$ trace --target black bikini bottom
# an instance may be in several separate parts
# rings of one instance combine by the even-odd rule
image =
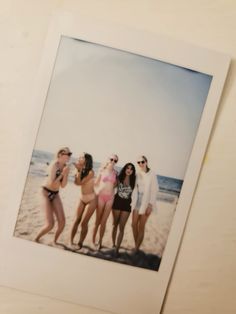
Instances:
[[[53,201],[56,196],[57,195],[59,191],[53,191],[49,189],[48,188],[43,186],[42,188],[47,192],[47,196],[49,200],[49,201]]]

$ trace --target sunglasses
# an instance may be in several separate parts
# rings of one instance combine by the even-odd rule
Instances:
[[[118,160],[113,158],[110,158],[111,163],[113,160],[116,164],[118,161]]]
[[[71,152],[65,153],[66,152],[62,153],[62,155],[71,156],[73,154]]]
[[[137,161],[138,164],[144,164],[146,162],[142,160],[143,161]]]

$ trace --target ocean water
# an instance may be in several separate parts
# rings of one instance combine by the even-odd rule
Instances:
[[[40,176],[43,177],[47,176],[47,168],[50,163],[54,158],[55,157],[52,153],[39,150],[34,150],[32,154],[31,162],[30,163],[29,174],[36,176]],[[182,187],[183,182],[184,181],[179,179],[165,176],[157,174],[157,179],[160,191],[169,193],[179,195]],[[101,163],[99,162],[94,161],[94,169],[95,173],[97,172],[99,168]],[[69,180],[72,181],[74,180],[74,174],[73,169],[70,173]],[[70,163],[71,164],[77,160],[71,156]],[[71,170],[75,167],[71,165]],[[117,167],[117,171],[121,170],[119,169],[121,168]]]
[[[168,177],[160,175],[157,175],[157,178],[159,186],[160,191],[172,193],[178,195],[180,194],[183,183],[183,180],[178,179],[176,178]]]

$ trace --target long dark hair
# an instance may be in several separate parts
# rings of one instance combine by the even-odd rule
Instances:
[[[143,154],[142,157],[146,163],[147,164],[148,164],[148,160],[147,159]],[[147,171],[148,173],[150,171],[150,167],[149,169],[148,165],[146,165]]]
[[[91,155],[87,153],[84,153],[85,163],[85,167],[82,169],[81,174],[81,180],[89,174],[89,173],[93,168],[93,159]]]
[[[126,163],[124,167],[121,170],[118,176],[118,178],[119,182],[123,183],[126,176],[126,172],[125,174],[127,168],[129,167],[127,166],[131,166],[132,170],[132,174],[130,176],[130,185],[133,190],[135,185],[136,173],[135,167],[132,163],[128,162],[130,163]]]

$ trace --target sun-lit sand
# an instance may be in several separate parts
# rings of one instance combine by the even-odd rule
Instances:
[[[146,253],[151,253],[161,257],[165,247],[175,210],[177,200],[177,196],[159,192],[157,203],[158,211],[152,213],[147,223],[144,241],[140,249]],[[43,178],[29,175],[27,179],[23,196],[18,216],[14,236],[33,241],[44,223],[44,212],[40,204],[40,187],[43,181]],[[69,248],[69,236],[79,199],[80,192],[80,188],[71,182],[69,182],[65,188],[61,189],[60,193],[64,208],[66,219],[66,226],[58,241],[62,246],[58,245],[58,248]],[[131,224],[131,214],[127,223],[121,249],[131,250],[134,246]],[[103,242],[104,247],[111,248],[112,246],[111,238],[112,222],[112,214],[108,218],[107,226]],[[85,246],[92,247],[92,231],[95,219],[95,212],[89,223],[89,231],[84,243]],[[54,232],[55,232],[56,226],[54,228],[51,232],[40,239],[40,242],[47,245],[52,245]],[[78,243],[80,229],[79,227],[74,243]]]

